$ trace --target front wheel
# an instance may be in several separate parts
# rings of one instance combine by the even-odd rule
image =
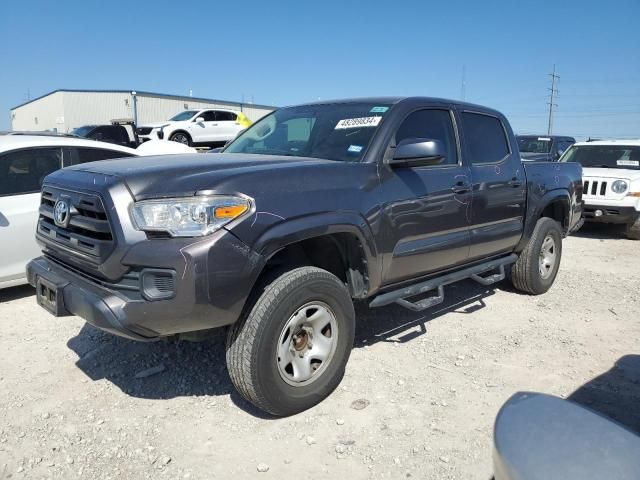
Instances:
[[[318,404],[336,388],[342,379],[354,340],[355,316],[353,305],[345,285],[333,274],[315,267],[300,267],[282,274],[265,287],[247,314],[232,326],[227,337],[226,355],[227,365],[231,379],[237,389],[247,400],[266,412],[278,416],[292,415]]]
[[[187,134],[183,132],[176,132],[170,136],[169,140],[189,146],[191,146],[191,139],[188,134]]]
[[[559,223],[549,217],[543,217],[538,220],[531,237],[512,268],[511,276],[513,284],[517,289],[535,295],[545,293],[553,284],[559,268],[562,252],[562,232]]]

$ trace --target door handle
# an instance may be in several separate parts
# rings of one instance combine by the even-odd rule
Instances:
[[[523,182],[514,177],[508,183],[508,185],[514,188],[516,188],[522,186]]]
[[[470,189],[470,185],[462,181],[458,181],[455,185],[451,187],[452,192],[456,194],[458,194],[467,193]]]

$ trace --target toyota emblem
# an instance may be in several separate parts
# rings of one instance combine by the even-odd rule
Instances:
[[[69,222],[70,218],[70,210],[69,205],[66,201],[61,199],[56,202],[54,208],[54,220],[57,225],[65,228],[68,227]]]

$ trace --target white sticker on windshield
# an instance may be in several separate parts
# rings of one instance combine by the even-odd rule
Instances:
[[[538,141],[551,141],[551,139],[547,137],[538,137]]]
[[[637,167],[640,166],[640,161],[634,160],[617,160],[617,162],[616,162],[618,166],[633,166]]]
[[[380,122],[382,118],[381,116],[373,116],[369,117],[365,117],[346,119],[341,120],[336,124],[335,129],[345,129],[365,127],[376,127]]]

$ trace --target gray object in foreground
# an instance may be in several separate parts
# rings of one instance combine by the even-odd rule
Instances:
[[[497,416],[494,432],[494,462],[495,480],[601,480],[606,479],[627,480],[640,478],[640,437],[613,421],[577,404],[548,395],[526,392],[519,392],[512,396],[502,408]]]

